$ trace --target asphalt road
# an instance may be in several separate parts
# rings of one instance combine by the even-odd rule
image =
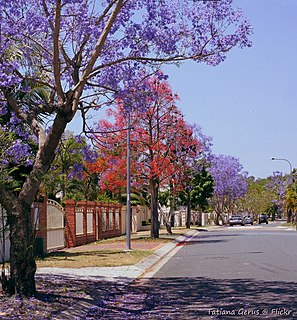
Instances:
[[[279,228],[276,222],[266,225],[259,225],[240,227],[224,227],[209,231],[201,230],[192,238],[178,246],[169,258],[165,259],[164,263],[150,279],[139,281],[133,285],[114,311],[116,311],[111,319],[143,319],[147,320],[170,319],[188,320],[205,319],[297,319],[297,232]]]
[[[297,233],[282,228],[278,228],[276,223],[241,227],[226,227],[219,230],[211,231],[202,231],[179,251],[155,276],[160,278],[173,277],[206,277],[214,279],[248,279],[268,281],[282,281],[297,282]]]

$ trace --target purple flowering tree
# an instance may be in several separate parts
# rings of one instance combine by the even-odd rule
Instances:
[[[62,136],[62,138],[56,150],[56,156],[52,164],[51,169],[44,177],[41,190],[52,199],[56,198],[62,201],[65,199],[86,200],[94,200],[94,192],[92,188],[99,190],[98,181],[96,187],[92,182],[92,176],[88,172],[86,164],[90,164],[94,163],[98,155],[92,146],[88,145],[85,138],[81,136],[75,136],[72,132],[66,131]]]
[[[210,202],[212,206],[216,213],[216,224],[218,224],[221,218],[224,223],[224,214],[231,213],[234,209],[234,205],[236,200],[242,197],[246,194],[248,185],[247,180],[247,172],[243,172],[243,168],[238,159],[231,156],[225,155],[217,155],[212,158],[211,162],[211,166],[209,170],[214,181],[214,192]]]
[[[145,69],[150,73],[156,71],[165,63],[177,63],[189,59],[215,66],[224,60],[228,51],[234,47],[245,47],[250,46],[249,36],[252,31],[249,23],[240,10],[232,8],[232,0],[211,1],[173,0],[85,0],[1,0],[0,8],[0,113],[11,119],[17,119],[26,126],[27,133],[34,138],[37,147],[32,149],[33,159],[30,171],[17,194],[0,185],[0,203],[5,207],[9,216],[11,245],[10,278],[7,284],[11,292],[30,297],[36,292],[34,276],[36,269],[34,253],[34,234],[31,221],[30,210],[42,180],[54,160],[56,149],[68,123],[72,121],[79,110],[83,113],[85,120],[88,111],[97,109],[116,98],[120,97],[124,100],[127,93],[127,82],[131,87],[135,85],[134,75]],[[44,94],[32,94],[40,89]],[[49,123],[50,131],[46,130]]]
[[[274,195],[274,200],[272,200],[272,205],[271,207],[276,209],[277,210],[281,213],[283,213],[285,209],[286,205],[286,195],[290,180],[289,182],[290,177],[286,176],[284,176],[281,172],[275,171],[277,172],[273,172],[273,175],[267,178],[267,181],[265,185],[265,188]],[[290,212],[288,212],[288,216],[290,216]]]

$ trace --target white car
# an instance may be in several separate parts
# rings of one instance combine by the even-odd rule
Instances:
[[[235,225],[239,225],[244,226],[244,221],[242,216],[238,215],[234,215],[230,217],[229,220],[229,225],[231,226]]]

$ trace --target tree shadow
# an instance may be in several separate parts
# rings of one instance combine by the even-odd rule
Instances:
[[[109,287],[109,282],[103,280],[99,281],[83,280],[65,276],[57,275],[36,275],[37,292],[35,296],[30,298],[15,296],[10,296],[6,295],[0,289],[0,320],[10,320],[14,319],[23,320],[31,320],[56,319],[67,320],[80,319],[83,310],[91,308],[96,302],[88,295],[88,292],[96,292],[102,297],[111,293],[115,294],[116,291],[111,291]]]
[[[224,237],[229,238],[240,237],[245,236],[241,233],[234,233],[230,234],[232,233],[225,234],[211,233],[206,233],[208,234],[199,235],[199,234],[195,237],[200,238],[206,238],[204,239],[213,238],[219,238]]]
[[[121,282],[124,278],[116,279],[112,282],[106,281],[99,277],[88,280],[76,279],[66,276],[48,275],[46,276],[38,276],[39,291],[35,299],[21,302],[9,300],[5,303],[0,299],[1,310],[12,309],[12,316],[21,319],[46,319],[65,320],[69,319],[84,320],[124,320],[157,320],[161,319],[178,320],[220,319],[224,320],[235,319],[253,320],[258,319],[297,319],[297,283],[274,281],[260,281],[252,279],[237,279],[233,280],[225,279],[218,280],[205,277],[186,277],[138,279],[128,285]],[[0,319],[12,319],[12,317],[5,318],[0,316]]]
[[[109,295],[104,302],[104,311],[101,309],[101,315],[100,319],[137,319],[141,320],[148,319],[154,320],[163,319],[178,319],[182,320],[187,319],[195,320],[200,319],[246,319],[250,320],[259,319],[297,319],[297,304],[296,300],[297,292],[297,284],[288,282],[257,281],[252,279],[218,280],[201,277],[194,278],[174,278],[140,279],[132,284],[124,291]],[[100,295],[95,291],[91,293],[94,300],[100,300]],[[96,307],[93,311],[93,317],[87,319],[97,319],[95,315]]]
[[[47,253],[44,257],[39,259],[42,260],[45,258],[51,258],[56,257],[65,258],[69,258],[79,256],[93,256],[94,254],[98,255],[115,254],[123,252],[123,250],[121,249],[116,249],[110,248],[112,249],[104,250],[106,249],[100,250],[80,251],[71,251],[73,252],[67,251],[62,251],[64,250]]]
[[[209,232],[209,230],[201,228],[196,228],[195,230],[199,231],[200,232]]]

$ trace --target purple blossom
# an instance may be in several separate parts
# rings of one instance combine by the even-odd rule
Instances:
[[[73,166],[73,176],[78,177],[76,178],[82,179],[83,165],[84,164],[79,163],[75,163]]]
[[[95,163],[97,158],[98,158],[98,153],[88,145],[85,145],[87,146],[83,147],[81,151],[82,151],[84,158],[85,161],[89,163]]]
[[[234,46],[246,47],[251,45],[249,38],[252,32],[251,26],[240,10],[232,8],[232,1],[228,0],[215,1],[165,0],[161,2],[157,0],[135,0],[127,2],[121,11],[109,34],[95,68],[105,65],[109,67],[100,69],[96,82],[111,88],[117,88],[119,81],[126,73],[127,66],[137,69],[142,65],[146,68],[150,66],[159,67],[157,62],[171,58],[178,60],[192,56],[197,62],[205,62],[211,65],[216,65],[224,60],[228,51]],[[55,2],[50,1],[46,3],[48,15],[44,14],[43,1],[15,1],[1,1],[0,6],[1,11],[5,10],[6,14],[1,17],[2,35],[1,43],[6,44],[0,51],[7,54],[16,43],[21,44],[17,47],[19,54],[11,57],[9,61],[3,61],[0,70],[1,86],[18,83],[19,79],[13,71],[20,68],[20,55],[22,59],[22,70],[32,77],[39,77],[32,66],[38,64],[42,66],[52,64],[52,41],[51,24],[54,20],[55,10]],[[93,1],[63,1],[61,27],[63,38],[63,42],[68,49],[70,58],[75,56],[77,49],[87,36],[89,40],[84,46],[81,65],[86,66],[108,18],[98,19],[109,1]],[[66,68],[61,74],[69,89],[73,84],[72,68]],[[148,56],[155,56],[158,60],[147,61]],[[129,61],[111,65],[112,61],[124,61]],[[137,55],[137,59],[128,59]],[[82,67],[80,74],[84,71]]]
[[[0,104],[0,116],[2,116],[6,114],[7,112],[7,110],[4,104],[2,107]]]
[[[289,182],[289,178],[286,176],[282,176],[284,175],[280,172],[276,171],[275,173],[274,171],[272,176],[268,177],[267,182],[264,187],[269,191],[270,191],[274,194],[276,198],[273,202],[280,208],[284,208],[286,199],[285,197],[287,189]]]
[[[223,155],[212,156],[211,166],[209,170],[214,181],[214,195],[211,201],[213,206],[218,209],[219,208],[221,212],[227,212],[232,210],[232,205],[236,199],[243,197],[246,193],[248,184],[246,180],[248,174],[244,171],[242,166],[237,158],[231,156]]]

